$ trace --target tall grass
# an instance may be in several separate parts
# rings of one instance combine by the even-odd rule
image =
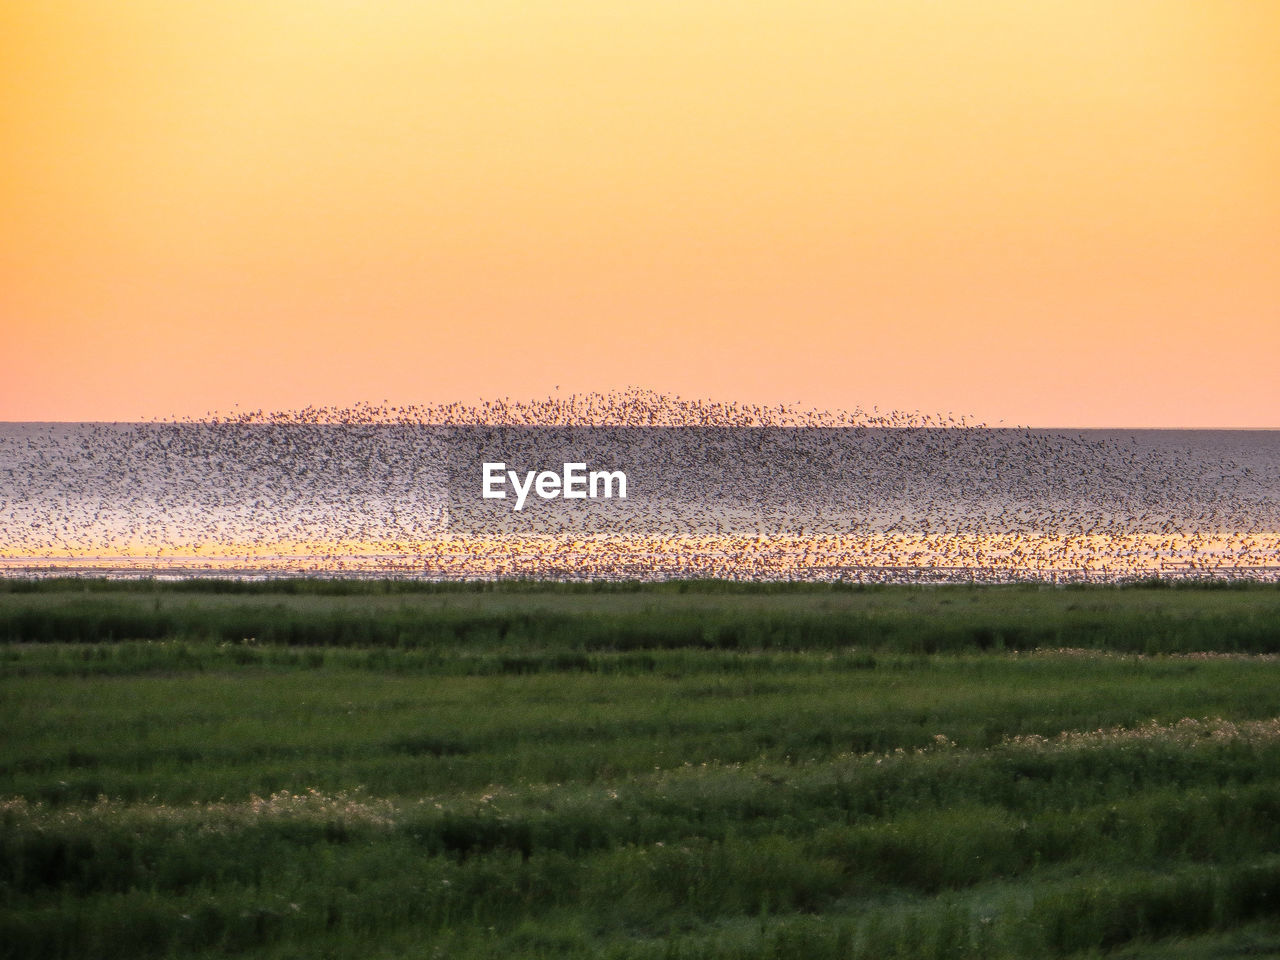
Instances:
[[[1236,653],[1276,628],[1271,590],[825,590],[765,593],[533,590],[394,593],[200,593],[144,587],[84,592],[59,590],[0,593],[0,610],[21,640],[0,647],[0,957],[327,957],[918,958],[1205,955],[1236,942],[1275,952],[1280,932],[1280,658]],[[81,634],[126,614],[158,635],[86,642]],[[1018,627],[1052,632],[1053,648],[1027,652]]]
[[[410,584],[393,581],[286,581],[280,592],[268,592],[267,585],[195,580],[190,585],[129,583],[106,589],[93,580],[81,591],[61,582],[10,583],[0,595],[0,642],[96,643],[169,638],[309,646],[363,646],[577,651],[703,648],[723,650],[836,650],[847,647],[919,653],[973,650],[1026,650],[1042,647],[1079,647],[1148,653],[1202,651],[1280,652],[1280,586],[1221,591],[1166,588],[1062,590],[1031,586],[849,589],[830,585],[762,585],[761,590],[726,584],[699,593],[688,584],[620,585],[590,589],[583,585],[555,585],[540,593],[527,584]]]

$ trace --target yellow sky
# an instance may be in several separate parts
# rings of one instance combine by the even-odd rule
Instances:
[[[953,411],[1039,425],[1280,426],[1280,3],[1228,1],[927,2],[428,2],[12,0],[0,9],[0,419],[120,419],[363,400],[440,401],[636,385],[728,399]]]

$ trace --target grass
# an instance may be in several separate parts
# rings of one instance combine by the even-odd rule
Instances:
[[[1280,652],[1280,590],[1273,585],[1240,585],[1234,589],[1149,584],[1128,588],[1022,586],[868,587],[810,584],[545,584],[430,584],[392,581],[148,582],[54,580],[0,582],[0,642],[111,642],[127,639],[185,639],[311,646],[379,646],[441,651],[581,652],[662,649],[777,650],[808,651],[857,648],[917,653],[1071,646],[1144,653],[1207,651]]]
[[[425,587],[360,583],[118,585],[89,581],[0,585],[0,957],[614,957],[618,958],[1171,956],[1192,958],[1280,953],[1280,694],[1280,589],[746,588],[735,585]]]

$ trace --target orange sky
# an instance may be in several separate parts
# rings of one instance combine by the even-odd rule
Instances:
[[[0,419],[121,419],[361,401],[419,402],[636,386],[716,398],[950,411],[1045,426],[1280,426],[1280,4],[1256,0],[1012,0],[1008,2],[664,0],[468,0],[464,2],[321,0],[10,0],[0,17]]]

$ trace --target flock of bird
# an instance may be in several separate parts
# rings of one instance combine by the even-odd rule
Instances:
[[[993,428],[951,416],[722,403],[634,390],[463,405],[321,407],[128,424],[0,424],[0,575],[66,574],[268,576],[299,573],[460,578],[662,579],[680,577],[881,581],[1099,580],[1165,575],[1280,579],[1280,433],[1068,431]],[[492,460],[519,470],[557,470],[568,461],[627,473],[626,499],[530,499],[523,510],[481,496],[482,464]]]

